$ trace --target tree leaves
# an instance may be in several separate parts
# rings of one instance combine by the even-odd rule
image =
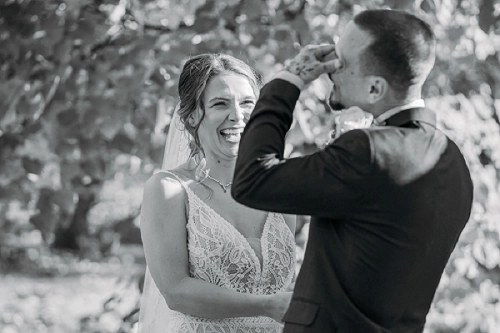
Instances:
[[[247,20],[256,22],[260,21],[261,17],[270,15],[269,14],[267,4],[266,5],[265,1],[260,0],[257,0],[253,1],[242,1],[243,5],[241,9],[241,14],[242,12],[245,16]]]
[[[167,120],[178,102],[177,82],[184,60],[203,51],[229,53],[255,66],[269,78],[305,44],[331,43],[356,11],[384,6],[412,11],[429,20],[438,38],[438,61],[425,89],[436,96],[444,92],[450,96],[428,99],[428,105],[440,112],[441,126],[460,146],[473,172],[476,198],[471,225],[464,232],[444,277],[452,296],[442,289],[436,298],[437,311],[460,314],[450,299],[466,309],[468,301],[480,307],[484,290],[495,291],[483,282],[490,278],[495,281],[498,262],[499,209],[500,141],[500,69],[498,35],[498,18],[494,0],[459,1],[455,0],[369,0],[361,1],[341,0],[292,1],[268,0],[137,0],[121,1],[59,0],[33,1],[10,1],[0,4],[0,175],[0,205],[11,202],[36,203],[47,207],[33,215],[33,224],[42,230],[49,241],[54,229],[63,224],[62,214],[72,215],[76,206],[73,199],[81,194],[98,197],[101,186],[114,177],[117,171],[132,173],[132,163],[124,164],[120,160],[134,161],[134,178],[145,169],[144,179],[161,163]],[[317,149],[327,137],[334,116],[325,105],[331,84],[326,80],[315,82],[302,92],[296,120],[288,138],[287,151],[294,155]],[[430,327],[453,331],[440,317],[430,314]],[[457,319],[454,324],[464,328],[463,322]],[[471,324],[480,327],[481,323],[471,319]]]
[[[21,159],[16,159],[10,160],[5,161],[0,165],[2,170],[0,174],[0,187],[6,187],[14,181],[24,175],[24,171]]]
[[[478,20],[479,26],[484,32],[489,33],[490,31],[495,29],[495,24],[500,20],[499,15],[495,16],[495,10],[494,6],[495,2],[494,0],[481,0],[479,8]]]

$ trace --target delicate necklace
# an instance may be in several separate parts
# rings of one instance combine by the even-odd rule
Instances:
[[[211,176],[209,175],[211,174],[207,174],[207,177],[212,180],[219,184],[223,190],[225,194],[227,192],[226,188],[232,185],[233,182],[232,181],[225,185],[218,180]]]

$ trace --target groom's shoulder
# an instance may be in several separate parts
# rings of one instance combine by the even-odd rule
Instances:
[[[371,136],[367,130],[368,129],[355,129],[347,132],[339,136],[334,142],[335,144],[340,145],[345,145],[352,146],[352,145],[360,147],[371,147]]]
[[[406,141],[419,140],[426,135],[420,131],[416,131],[410,128],[391,126],[374,126],[363,130],[370,138],[374,144],[384,144],[389,143],[392,145],[400,145],[405,143]]]
[[[439,157],[445,150],[449,144],[450,140],[443,132],[433,126],[429,126],[425,129],[421,128],[386,126],[370,128],[365,130],[370,137],[372,144],[374,156],[376,161],[383,164],[388,161],[392,161],[399,159],[408,163],[412,161],[417,164],[422,162],[424,158],[430,159],[430,156]]]
[[[335,149],[339,149],[344,152],[348,155],[354,157],[356,161],[363,163],[363,162],[370,163],[373,161],[373,141],[366,129],[355,129],[347,132],[343,134],[333,142],[331,146]]]

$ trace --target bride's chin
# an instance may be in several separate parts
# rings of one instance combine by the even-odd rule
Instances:
[[[232,151],[227,154],[228,159],[231,160],[236,160],[236,159],[238,155],[238,150],[234,151]]]
[[[236,158],[238,154],[239,148],[239,142],[233,142],[229,143],[227,141],[225,146],[221,147],[221,153],[231,159]]]
[[[220,149],[218,153],[218,159],[222,161],[228,162],[230,163],[235,161],[238,155],[238,150],[234,150]]]
[[[238,154],[237,152],[230,154],[229,157],[230,160],[235,160],[237,158]]]

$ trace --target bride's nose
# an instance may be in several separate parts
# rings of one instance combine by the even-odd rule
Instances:
[[[231,111],[228,117],[229,120],[231,121],[238,122],[242,120],[244,120],[245,116],[244,110],[238,105],[234,105],[231,109]]]

